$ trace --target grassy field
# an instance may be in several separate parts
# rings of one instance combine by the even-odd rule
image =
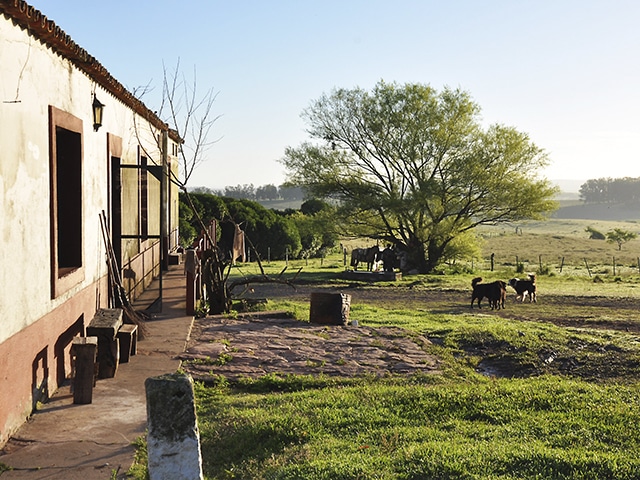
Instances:
[[[569,329],[546,320],[516,319],[489,311],[472,312],[468,309],[436,313],[437,307],[400,304],[387,298],[374,305],[359,304],[352,307],[351,317],[369,326],[395,325],[427,336],[433,342],[427,351],[441,359],[441,375],[376,378],[333,378],[318,376],[280,376],[276,374],[231,384],[218,377],[212,384],[197,386],[198,412],[207,479],[223,479],[623,479],[640,478],[640,459],[635,453],[640,445],[639,416],[640,343],[637,334],[588,326]],[[526,375],[508,377],[479,373],[479,367],[486,359],[524,368]],[[301,301],[272,301],[270,308],[294,311],[304,320],[309,306]],[[572,312],[554,305],[555,319]]]
[[[197,407],[206,479],[487,479],[640,479],[640,429],[640,336],[640,275],[637,267],[640,239],[627,243],[618,251],[615,245],[588,239],[584,230],[588,225],[604,232],[616,227],[636,231],[635,222],[554,219],[545,223],[525,223],[517,229],[486,228],[479,232],[484,239],[483,260],[472,263],[462,274],[414,275],[393,283],[359,284],[339,279],[345,263],[340,253],[321,259],[270,262],[264,265],[271,276],[283,271],[291,280],[300,268],[297,281],[306,286],[348,288],[355,298],[367,299],[352,303],[351,317],[367,327],[394,325],[429,338],[428,353],[440,359],[440,374],[384,377],[341,378],[312,375],[285,376],[273,374],[232,383],[214,374],[210,383],[196,385]],[[543,265],[545,272],[538,274],[539,304],[509,304],[507,310],[469,310],[470,281],[473,276],[508,279],[516,274],[516,258],[534,273]],[[302,321],[308,320],[309,301],[292,293],[290,297],[271,298],[266,308],[288,310]],[[235,267],[233,276],[256,274],[255,264]],[[490,253],[495,253],[496,269],[488,271]]]
[[[590,240],[586,228],[591,227],[605,234],[617,227],[640,235],[640,224],[634,221],[573,220],[567,219],[553,219],[545,222],[531,222],[519,225],[510,229],[503,227],[482,227],[477,232],[482,241],[483,259],[477,268],[488,268],[491,254],[495,254],[495,263],[499,265],[512,266],[518,261],[524,264],[526,271],[540,270],[541,265],[556,274],[565,274],[570,275],[596,273],[608,273],[617,274],[630,274],[639,272],[640,246],[640,237],[621,245],[620,250],[617,244],[601,240]]]
[[[640,463],[635,453],[639,445],[640,435],[635,427],[640,419],[637,407],[638,391],[634,385],[600,385],[556,377],[538,377],[524,380],[444,380],[436,384],[411,378],[344,383],[322,379],[287,379],[271,382],[267,379],[250,390],[197,387],[197,391],[203,455],[208,478],[297,479],[625,479],[639,478]]]

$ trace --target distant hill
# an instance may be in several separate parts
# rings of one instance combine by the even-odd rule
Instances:
[[[283,211],[288,209],[299,210],[304,200],[258,200],[257,202],[263,206],[268,209],[279,210]]]
[[[561,180],[550,180],[551,183],[560,188],[560,193],[556,196],[556,200],[579,200],[579,193],[580,187],[586,182],[583,180]]]
[[[584,204],[583,202],[567,201],[560,201],[561,208],[551,215],[552,218],[565,219],[611,220],[627,221],[640,220],[640,204]]]

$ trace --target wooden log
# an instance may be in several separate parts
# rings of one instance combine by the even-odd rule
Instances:
[[[73,380],[73,404],[88,404],[92,403],[92,394],[95,383],[95,365],[97,353],[98,339],[94,336],[89,337],[74,337],[72,341],[71,352],[75,370],[75,374]]]
[[[138,327],[134,324],[123,324],[120,328],[117,334],[117,337],[119,341],[119,363],[128,363],[129,358],[137,353],[137,333]]]
[[[338,293],[315,292],[311,293],[310,310],[310,323],[333,325],[347,325],[349,320],[349,316],[351,299],[351,295]]]
[[[117,332],[123,324],[123,310],[119,308],[115,309],[99,309],[89,324],[86,329],[87,336],[94,336],[98,338],[98,348],[97,352],[98,374],[98,378],[111,378],[115,376],[119,361],[119,341],[117,337]]]

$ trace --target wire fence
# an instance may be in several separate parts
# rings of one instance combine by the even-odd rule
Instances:
[[[537,261],[533,261],[529,258],[523,260],[517,256],[510,258],[497,258],[493,253],[488,259],[484,259],[478,262],[471,262],[471,268],[491,271],[503,269],[513,269],[518,272],[564,275],[585,275],[592,277],[599,275],[623,276],[640,275],[640,257],[632,258],[625,256],[604,258],[584,257],[579,262],[574,255],[569,259],[564,256],[553,258],[549,256],[537,255]]]

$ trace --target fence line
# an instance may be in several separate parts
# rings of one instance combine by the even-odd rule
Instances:
[[[529,260],[524,261],[520,259],[518,255],[515,256],[515,264],[505,260],[501,262],[496,257],[495,253],[491,253],[489,260],[482,260],[481,262],[488,263],[488,267],[483,268],[479,265],[475,265],[471,262],[472,268],[486,269],[493,271],[498,268],[508,268],[513,267],[517,270],[542,273],[544,274],[553,272],[561,274],[566,273],[564,269],[572,269],[571,273],[584,269],[591,278],[595,274],[627,275],[636,274],[640,274],[640,257],[636,257],[633,264],[622,262],[615,256],[600,262],[595,261],[586,257],[582,257],[582,263],[572,264],[567,262],[565,256],[560,257],[557,264],[554,262],[549,263],[544,261],[543,255],[538,255],[537,265]]]

